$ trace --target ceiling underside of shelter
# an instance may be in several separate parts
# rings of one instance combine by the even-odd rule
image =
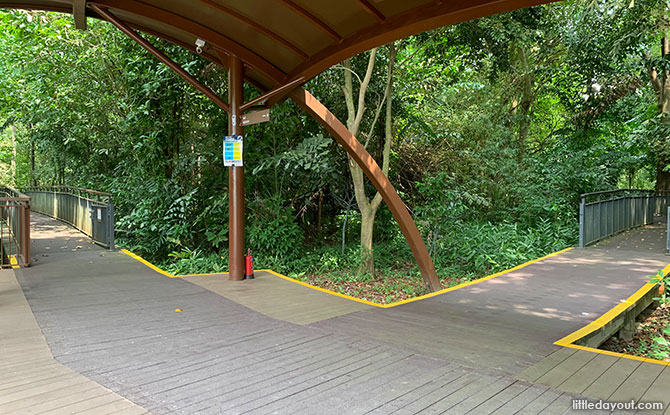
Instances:
[[[261,90],[268,90],[298,80],[305,82],[342,60],[388,42],[436,28],[489,15],[545,3],[552,0],[271,0],[95,0],[34,0],[22,1],[0,0],[0,8],[14,8],[57,11],[74,14],[78,26],[86,25],[84,16],[100,18],[95,8],[106,10],[130,27],[162,38],[195,51],[197,38],[206,41],[202,54],[209,59],[225,64],[225,55],[234,54],[243,60],[247,68],[246,78]]]

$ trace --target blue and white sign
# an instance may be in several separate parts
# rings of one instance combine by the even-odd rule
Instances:
[[[223,145],[224,162],[224,166],[243,166],[243,136],[239,135],[237,136],[224,136]]]

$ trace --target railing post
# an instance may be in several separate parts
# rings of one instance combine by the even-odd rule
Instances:
[[[114,207],[113,203],[112,196],[108,196],[107,217],[107,224],[108,246],[109,250],[114,250],[115,246],[115,237],[114,233],[115,229],[114,216]]]
[[[666,220],[667,218],[666,225],[666,254],[670,254],[670,205],[667,209],[667,213]]]
[[[582,196],[579,211],[579,248],[584,248],[585,240],[584,242],[585,232],[585,222],[584,224],[585,216],[585,210],[586,198]]]
[[[22,205],[23,216],[22,221],[23,228],[21,232],[22,246],[21,248],[22,252],[24,266],[29,267],[31,263],[31,254],[30,223],[30,200],[26,200]]]

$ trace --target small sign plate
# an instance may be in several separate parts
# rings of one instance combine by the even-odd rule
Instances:
[[[255,124],[265,122],[270,120],[270,112],[269,108],[264,110],[258,111],[242,115],[242,126],[246,126]]]
[[[224,166],[243,166],[243,136],[240,135],[236,136],[225,136],[223,142]]]

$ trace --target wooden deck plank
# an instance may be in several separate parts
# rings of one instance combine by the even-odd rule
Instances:
[[[470,411],[471,413],[486,414],[498,414],[501,412],[501,408],[527,390],[533,388],[527,384],[519,381],[516,381],[511,384],[472,408]]]
[[[371,308],[371,306],[315,290],[287,281],[263,271],[256,271],[253,284],[242,284],[238,282],[228,280],[227,274],[204,276],[185,277],[186,280],[232,300],[270,317],[300,325],[305,325],[324,320]]]
[[[630,374],[634,372],[641,362],[635,360],[625,359],[619,359],[590,385],[583,393],[586,396],[600,399],[607,400],[620,385],[626,381]]]
[[[561,384],[559,385],[559,389],[569,392],[581,394],[597,379],[617,361],[621,358],[603,354],[595,354],[596,356]]]
[[[0,413],[17,414],[21,415],[51,411],[70,414],[75,412],[75,408],[84,408],[81,402],[103,395],[113,396],[115,401],[122,402],[125,408],[136,406],[118,395],[107,390],[91,380],[55,361],[38,324],[17,281],[14,270],[0,270],[0,292],[2,296],[0,315],[0,338],[12,340],[3,341],[0,347],[0,372],[3,376],[0,380]],[[21,330],[15,330],[15,325],[19,321],[21,325]]]
[[[418,413],[427,415],[430,414],[442,414],[440,413],[451,411],[451,409],[472,396],[489,387],[499,388],[501,380],[505,380],[501,377],[480,376],[473,382],[466,385],[442,399],[439,399],[425,408],[417,412]]]
[[[499,379],[483,388],[457,404],[457,405],[447,408],[449,412],[460,413],[467,413],[483,404],[484,402],[491,401],[495,404],[495,400],[493,398],[502,394],[512,385],[514,384],[515,380],[507,377]],[[484,411],[480,412],[476,411],[474,413],[491,413]]]
[[[639,400],[642,402],[660,402],[664,404],[664,408],[670,408],[670,390],[670,366],[666,366]],[[663,409],[658,411],[645,411],[645,413],[654,414],[663,414]]]
[[[536,385],[527,383],[528,387],[519,394],[504,404],[504,405],[497,409],[495,413],[501,415],[513,415],[520,411],[544,393],[549,388],[543,385]],[[524,381],[519,381],[520,383]]]
[[[101,407],[104,405],[120,402],[124,402],[127,408],[128,403],[119,396],[111,392],[107,392],[103,391],[100,395],[87,398],[78,402],[66,405],[62,407],[58,408],[49,409],[43,412],[40,412],[40,415],[66,415],[84,412],[89,412],[95,410],[100,413],[106,410]],[[30,409],[37,409],[34,407]]]
[[[598,354],[586,351],[578,350],[577,351],[534,381],[552,387],[556,387],[564,382],[596,357],[596,355]]]
[[[643,396],[658,377],[666,366],[646,362],[642,362],[612,394],[608,399],[610,401],[620,402],[638,400]]]
[[[375,408],[369,413],[378,415],[391,413],[398,414],[414,414],[426,409],[437,402],[466,387],[470,384],[481,379],[481,376],[466,370],[461,370],[453,372],[453,376],[445,376],[421,388],[417,393],[390,400],[386,403]]]
[[[573,355],[576,351],[575,349],[567,348],[561,348],[550,355],[538,363],[526,369],[517,375],[518,378],[529,381],[534,382],[548,372]]]
[[[534,399],[517,412],[517,414],[522,415],[535,415],[539,414],[552,403],[561,396],[561,393],[552,389],[548,389]]]
[[[540,412],[544,415],[560,415],[567,412],[571,412],[572,408],[573,396],[566,394],[562,394],[545,408]]]

